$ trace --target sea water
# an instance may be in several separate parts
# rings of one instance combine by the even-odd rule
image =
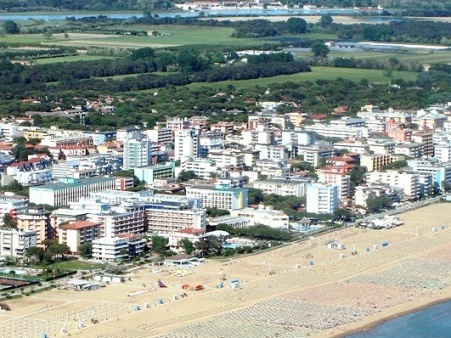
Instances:
[[[451,301],[448,301],[426,308],[417,312],[411,313],[382,323],[367,331],[357,333],[347,336],[347,338],[383,338],[387,337],[400,338],[451,338]]]

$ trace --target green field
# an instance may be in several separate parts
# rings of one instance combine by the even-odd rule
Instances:
[[[433,51],[421,50],[412,50],[410,51],[397,52],[389,51],[385,52],[357,51],[332,51],[329,53],[329,57],[340,57],[360,59],[377,60],[381,61],[383,60],[387,60],[393,57],[402,62],[411,62],[424,64],[437,63],[437,62],[444,63],[451,63],[451,51],[447,50],[437,50]],[[296,52],[292,53],[297,57],[302,58],[312,56],[311,52],[307,51],[305,52]]]
[[[59,269],[64,270],[86,270],[99,269],[105,267],[105,265],[101,263],[94,263],[86,261],[72,260],[68,260],[70,261],[55,262],[57,263],[50,264],[45,266],[46,269],[49,270]]]
[[[228,85],[232,85],[239,89],[244,89],[256,86],[266,86],[277,83],[292,82],[301,82],[314,81],[318,79],[333,80],[341,78],[353,81],[367,80],[371,83],[388,83],[389,79],[385,76],[383,70],[352,69],[344,68],[322,67],[312,67],[312,72],[306,72],[288,75],[284,75],[273,77],[248,80],[234,81],[226,81],[214,83],[194,83],[188,86],[191,88],[197,88],[205,86],[213,88],[220,88]],[[415,80],[418,73],[401,71],[403,72],[394,71],[391,78],[401,78],[407,80]]]
[[[106,59],[112,59],[112,57],[103,56],[89,55],[76,55],[72,56],[66,56],[62,57],[46,58],[36,59],[36,63],[39,64],[59,63],[64,62],[84,61],[88,61]]]

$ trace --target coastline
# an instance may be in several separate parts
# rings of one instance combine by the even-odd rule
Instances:
[[[337,327],[333,330],[342,330],[344,331],[331,336],[335,338],[344,338],[357,333],[368,331],[379,325],[389,321],[409,314],[414,313],[445,302],[451,301],[451,287],[449,287],[440,291],[435,299],[417,299],[414,305],[413,302],[399,305],[391,308],[386,309],[375,315],[368,318],[368,321],[365,320],[366,323],[358,322],[344,325],[340,327]],[[408,306],[411,304],[414,306]]]

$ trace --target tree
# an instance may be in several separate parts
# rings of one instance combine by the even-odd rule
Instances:
[[[53,35],[53,34],[52,32],[47,30],[47,31],[44,32],[43,35],[46,39],[51,39]]]
[[[217,217],[227,215],[229,215],[229,212],[227,210],[219,209],[215,207],[213,208],[207,208],[207,215],[210,217]]]
[[[311,46],[311,50],[315,57],[321,57],[326,58],[330,51],[328,47],[323,43],[317,42],[319,43],[315,43]]]
[[[327,27],[333,23],[333,19],[331,15],[329,14],[325,14],[327,15],[323,15],[320,20],[320,26],[323,27]]]
[[[444,179],[441,183],[442,189],[443,192],[447,192],[451,191],[451,184],[445,180]]]
[[[18,26],[15,21],[10,20],[6,20],[3,25],[4,29],[7,34],[17,34],[21,31],[20,30]]]
[[[79,246],[79,253],[84,257],[88,257],[92,256],[92,243],[88,242],[84,244]]]
[[[191,179],[195,179],[199,177],[192,171],[191,170],[187,171],[183,170],[185,171],[181,171],[177,179],[178,182],[186,182],[190,180]]]
[[[43,248],[37,247],[30,247],[26,250],[25,255],[25,256],[34,262],[36,262],[37,259],[39,263],[41,262],[44,256],[44,252]]]
[[[289,18],[286,22],[287,29],[289,33],[294,34],[298,34],[305,33],[307,29],[307,23],[304,19],[292,17],[293,18]]]
[[[166,251],[166,248],[169,242],[167,238],[158,236],[153,236],[152,239],[152,250],[162,256],[163,256]]]
[[[195,249],[194,245],[190,240],[186,239],[182,239],[179,244],[180,245],[182,246],[186,254],[190,255]]]
[[[367,207],[370,212],[375,212],[380,211],[380,210],[391,206],[393,202],[392,201],[388,196],[384,194],[384,195],[377,197],[373,195],[369,196],[366,201]]]
[[[262,202],[264,198],[263,195],[263,191],[259,189],[253,188],[249,188],[248,194],[248,198],[249,204],[258,204]]]

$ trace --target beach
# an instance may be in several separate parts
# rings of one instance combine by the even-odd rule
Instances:
[[[398,215],[405,222],[402,226],[386,230],[348,228],[258,254],[236,258],[226,261],[208,260],[207,264],[195,267],[185,276],[171,269],[163,267],[138,269],[127,275],[125,283],[113,283],[99,290],[87,291],[53,290],[5,302],[11,307],[11,311],[0,313],[0,327],[4,338],[44,332],[50,336],[107,337],[211,338],[216,337],[343,337],[351,332],[367,328],[389,318],[451,297],[451,204],[439,203]],[[345,250],[329,249],[326,244],[336,241],[345,245]],[[238,288],[230,288],[230,280],[240,280]],[[201,291],[191,290],[201,284],[205,289]],[[158,280],[163,281],[167,288],[159,288]]]

